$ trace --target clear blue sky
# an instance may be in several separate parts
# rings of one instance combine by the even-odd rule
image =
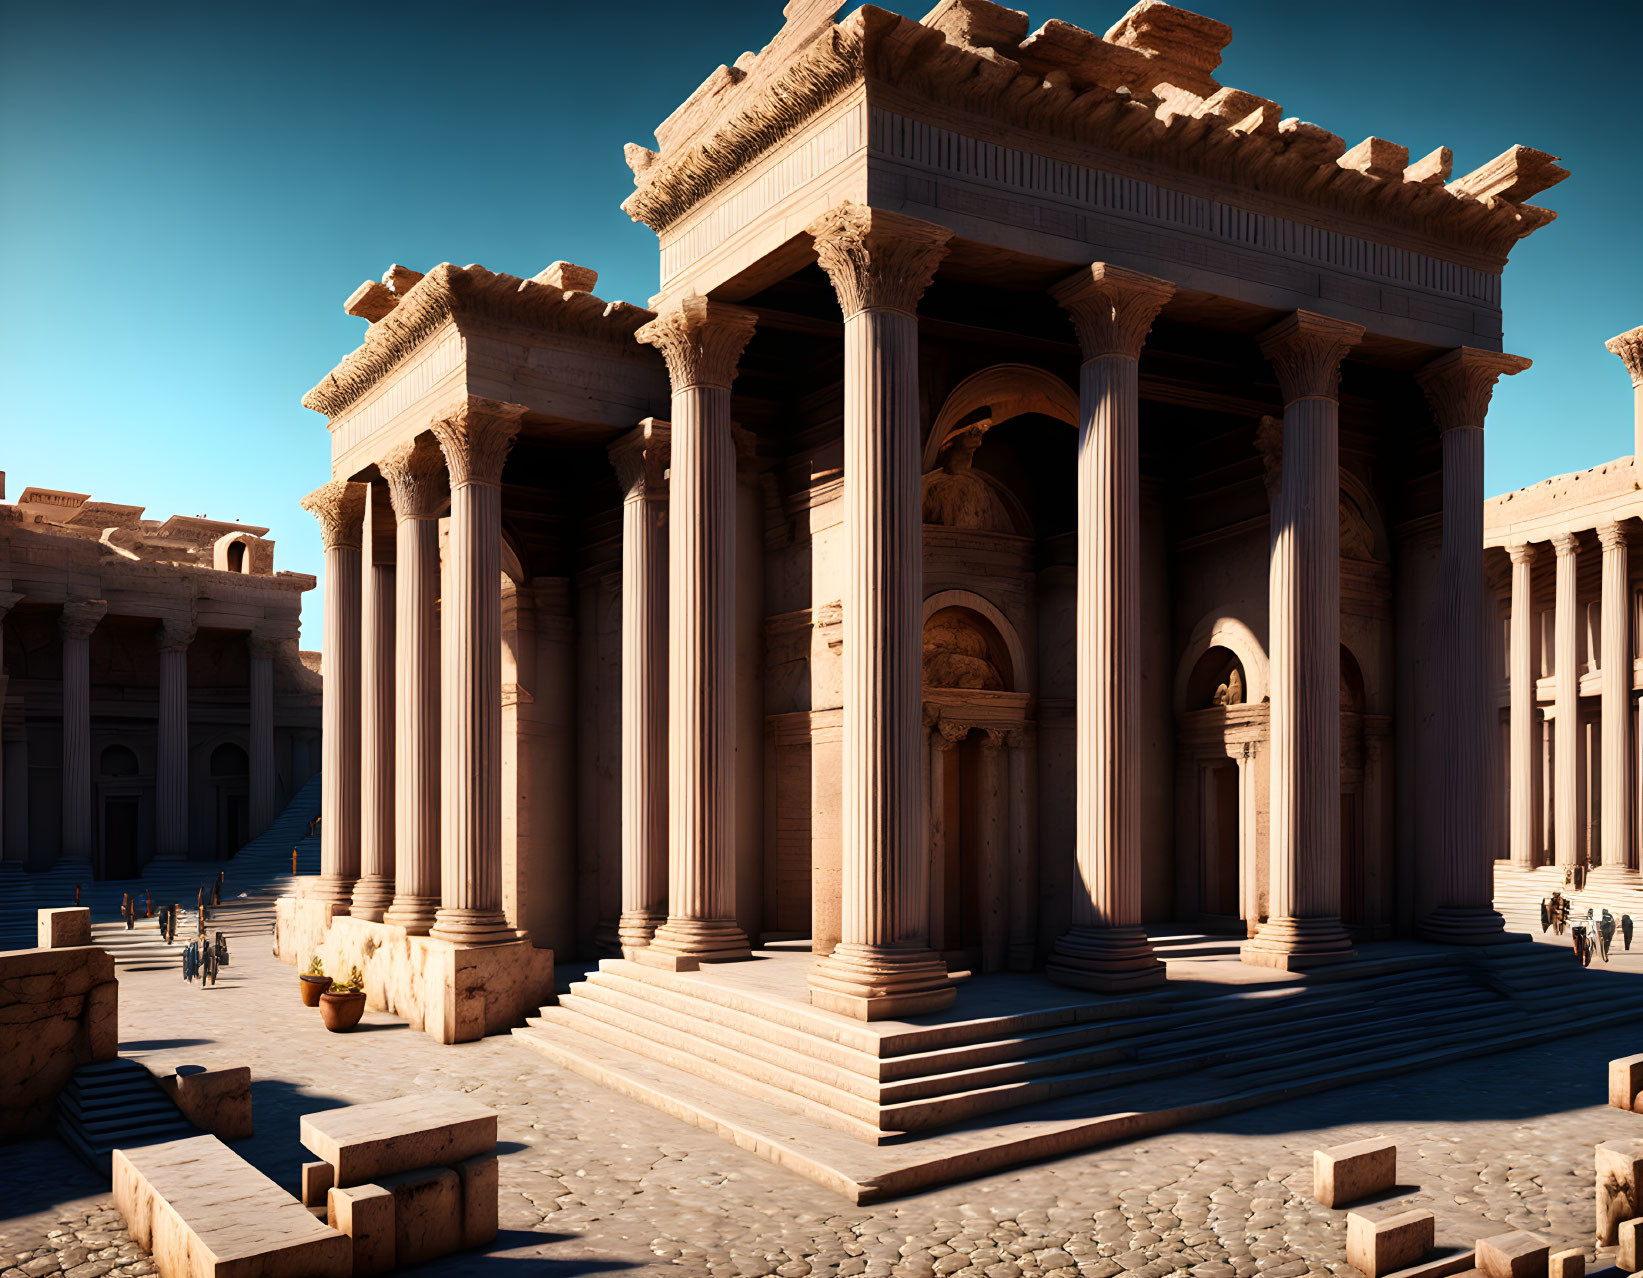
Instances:
[[[31,483],[147,505],[151,515],[200,514],[271,525],[280,567],[319,573],[318,529],[295,502],[328,476],[324,427],[298,400],[360,338],[364,323],[341,313],[346,294],[396,261],[421,270],[445,259],[528,276],[558,257],[600,270],[599,295],[642,303],[656,288],[655,236],[617,208],[631,187],[622,144],[653,143],[653,129],[714,67],[766,42],[781,23],[780,2],[565,4],[334,3],[88,4],[70,0],[0,0],[0,461],[11,498]],[[1518,142],[1559,154],[1574,176],[1541,197],[1561,218],[1515,250],[1505,278],[1506,346],[1536,365],[1498,390],[1488,432],[1491,494],[1631,451],[1630,384],[1601,341],[1643,321],[1638,214],[1643,205],[1643,150],[1635,119],[1643,4],[1598,1],[1569,11],[1529,2],[1315,3],[1197,0],[1192,6],[1235,28],[1219,77],[1356,142],[1370,133],[1407,145],[1415,156],[1448,144],[1461,174]],[[1066,0],[1030,11],[1034,26],[1054,16],[1103,32],[1127,4]],[[318,646],[318,592],[306,608],[305,645]]]

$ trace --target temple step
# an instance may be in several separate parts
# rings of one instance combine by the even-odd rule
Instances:
[[[108,1174],[111,1150],[198,1135],[198,1131],[185,1119],[148,1070],[135,1061],[119,1059],[79,1067],[57,1099],[58,1132],[64,1141],[94,1170]]]

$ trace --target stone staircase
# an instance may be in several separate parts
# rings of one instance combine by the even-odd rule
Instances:
[[[111,1172],[111,1150],[191,1137],[201,1134],[182,1115],[148,1070],[133,1060],[117,1059],[78,1067],[57,1100],[59,1136],[90,1168],[106,1176]]]
[[[557,1063],[821,1180],[862,1201],[941,1180],[1029,1158],[1202,1119],[1306,1093],[1544,1041],[1574,1022],[1643,1013],[1643,976],[1584,970],[1547,946],[1508,943],[1468,952],[1404,944],[1377,945],[1386,956],[1335,969],[1323,979],[1238,985],[1185,980],[1142,998],[1052,998],[1027,1011],[968,1016],[971,990],[962,989],[951,1022],[932,1017],[884,1031],[740,984],[609,959],[513,1034]],[[1223,938],[1197,938],[1161,950],[1221,954]]]
[[[60,862],[47,871],[27,872],[12,863],[0,865],[0,949],[28,948],[36,944],[36,909],[74,905],[74,886],[81,886],[80,903],[91,909],[93,942],[108,949],[119,967],[181,966],[178,957],[192,925],[199,888],[209,889],[220,871],[225,875],[220,906],[208,908],[208,930],[225,932],[233,952],[233,938],[263,936],[272,932],[274,898],[292,890],[292,850],[296,849],[299,875],[318,873],[320,840],[312,830],[322,800],[318,773],[303,786],[265,832],[245,845],[234,857],[221,861],[150,861],[139,879],[94,881],[85,862]],[[160,939],[156,918],[140,919],[130,931],[120,916],[121,897],[128,892],[152,899],[156,911],[163,905],[179,904],[184,912],[177,945],[167,945]]]
[[[1540,901],[1560,892],[1570,901],[1570,920],[1583,919],[1588,908],[1599,918],[1606,907],[1614,915],[1617,926],[1611,949],[1611,960],[1627,952],[1619,926],[1622,916],[1630,916],[1636,926],[1630,951],[1643,953],[1643,877],[1601,870],[1588,878],[1586,887],[1574,892],[1565,886],[1562,866],[1541,866],[1527,872],[1513,869],[1507,861],[1495,862],[1495,905],[1507,922],[1508,929],[1527,933],[1536,939],[1572,948],[1572,942],[1566,931],[1561,938],[1551,931],[1542,932],[1539,915]]]

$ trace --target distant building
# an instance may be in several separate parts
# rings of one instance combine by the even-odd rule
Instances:
[[[0,471],[0,819],[4,859],[41,870],[65,858],[84,862],[95,877],[134,878],[152,858],[208,860],[226,856],[262,830],[319,764],[320,689],[317,655],[298,653],[301,595],[316,584],[313,576],[274,570],[274,545],[265,528],[197,517],[143,518],[143,507],[93,500],[88,494],[29,487],[8,505]]]

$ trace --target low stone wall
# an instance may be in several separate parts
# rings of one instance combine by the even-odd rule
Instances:
[[[246,1139],[254,1135],[249,1066],[209,1069],[198,1066],[183,1065],[172,1071],[168,1068],[153,1070],[160,1085],[188,1121],[201,1130],[226,1141]]]
[[[37,1132],[50,1123],[55,1099],[76,1068],[89,1062],[114,1060],[118,1053],[118,989],[112,957],[100,947],[82,947],[0,951],[0,1141],[17,1139]]]
[[[470,1041],[517,1026],[553,997],[553,952],[524,940],[496,945],[460,946],[423,936],[409,936],[400,928],[336,913],[332,904],[284,896],[276,902],[276,955],[302,972],[317,953],[327,974],[336,976],[356,965],[362,972],[368,1007],[400,1016],[445,1044]]]

